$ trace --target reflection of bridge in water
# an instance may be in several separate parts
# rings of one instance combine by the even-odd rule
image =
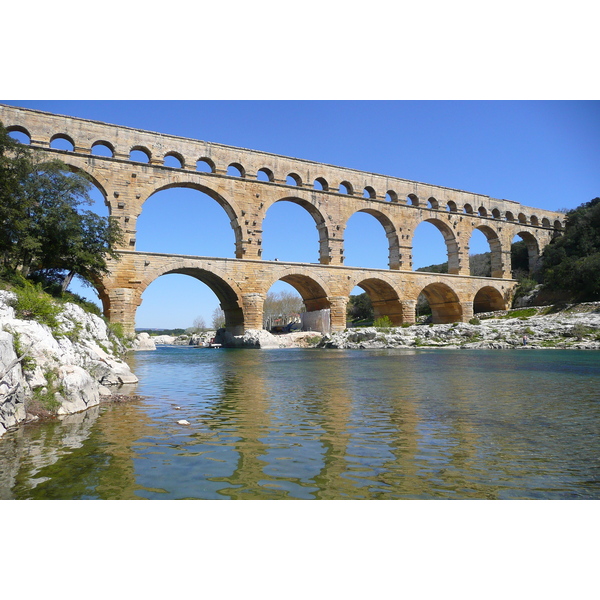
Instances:
[[[113,263],[110,275],[96,284],[107,317],[132,332],[143,292],[156,278],[169,273],[185,273],[207,284],[216,294],[225,313],[227,328],[233,333],[262,328],[263,303],[270,286],[279,279],[292,285],[303,298],[307,311],[329,309],[332,331],[346,328],[346,305],[353,287],[360,286],[371,298],[376,316],[388,315],[394,324],[414,322],[417,297],[423,292],[432,309],[434,323],[468,321],[475,312],[502,309],[509,304],[516,282],[512,279],[510,251],[513,238],[518,235],[527,243],[531,271],[535,268],[541,250],[563,227],[563,215],[483,195],[272,154],[25,109],[0,105],[0,120],[7,129],[28,136],[31,146],[49,157],[61,158],[71,169],[86,172],[105,197],[111,216],[117,219],[126,233],[120,260]],[[136,252],[136,223],[147,199],[159,191],[177,187],[194,188],[212,197],[227,212],[235,238],[235,258],[212,258]],[[286,200],[302,207],[313,217],[319,236],[319,264],[262,261],[262,224],[270,205]],[[389,269],[354,268],[344,265],[344,229],[355,212],[369,213],[381,223],[389,244]],[[443,234],[448,254],[449,275],[412,272],[412,239],[419,223],[430,222]],[[490,245],[492,277],[471,277],[469,273],[469,240],[475,228],[484,233]],[[66,140],[73,148],[68,151],[51,148],[56,139]],[[130,160],[133,151],[143,154],[148,162]],[[165,166],[166,159],[177,161],[178,167]],[[103,147],[107,157],[94,154],[98,147]]]

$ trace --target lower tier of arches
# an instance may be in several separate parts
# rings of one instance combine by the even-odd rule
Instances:
[[[418,299],[424,297],[429,305],[434,323],[466,322],[473,318],[474,313],[506,309],[510,305],[517,282],[512,280],[417,272],[354,268],[328,265],[214,258],[137,252],[122,252],[120,260],[112,262],[111,274],[96,284],[109,322],[121,324],[127,333],[134,333],[136,312],[142,301],[142,294],[151,283],[161,276],[175,273],[190,276],[206,284],[216,295],[225,314],[225,326],[232,334],[239,335],[249,329],[263,329],[263,307],[268,291],[275,282],[283,281],[291,285],[302,298],[307,312],[329,311],[329,331],[340,331],[346,328],[346,308],[352,291],[357,286],[367,293],[373,306],[375,318],[388,316],[394,326],[415,322]]]

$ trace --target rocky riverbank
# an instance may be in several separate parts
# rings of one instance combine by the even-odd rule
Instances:
[[[223,330],[218,331],[217,341],[227,347],[274,349],[279,348],[302,348],[361,349],[429,347],[440,348],[529,349],[551,348],[600,350],[600,302],[564,306],[560,308],[545,306],[480,314],[469,323],[435,324],[424,323],[399,327],[383,328],[368,327],[360,328],[350,328],[342,332],[324,335],[318,332],[297,332],[289,334],[273,335],[263,330],[248,330],[241,336],[233,336]]]
[[[103,319],[87,312],[75,304],[65,303],[56,319],[57,323],[54,328],[33,319],[17,318],[13,306],[17,296],[12,292],[0,290],[0,436],[11,426],[49,414],[62,416],[78,412],[99,404],[103,397],[107,399],[117,393],[128,392],[127,386],[137,383],[137,378],[119,356],[127,350],[120,339],[110,331]]]
[[[420,324],[403,327],[385,328],[357,328],[323,336],[315,346],[321,348],[344,348],[359,349],[431,347],[435,348],[496,349],[540,349],[547,348],[600,350],[600,302],[566,306],[560,310],[550,307],[537,307],[492,313],[480,314],[469,323],[435,324]]]

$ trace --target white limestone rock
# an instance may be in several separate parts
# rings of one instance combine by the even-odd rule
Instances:
[[[17,342],[19,349],[26,352],[28,367],[24,372],[19,365],[15,367],[0,381],[0,435],[7,429],[26,419],[25,405],[37,388],[55,396],[60,403],[57,413],[63,415],[84,410],[99,403],[101,395],[106,395],[108,385],[112,387],[137,383],[137,378],[118,356],[125,348],[116,337],[110,335],[106,324],[100,317],[86,312],[79,306],[67,303],[57,318],[59,325],[53,330],[48,326],[33,320],[17,319],[11,304],[16,297],[12,292],[0,291],[0,337],[2,344],[0,355],[0,372],[1,374],[15,357],[14,347]],[[16,384],[20,372],[19,385],[13,390]]]
[[[26,419],[25,400],[25,382],[20,363],[16,363],[17,357],[14,348],[12,335],[0,330],[0,437],[7,429]]]
[[[162,335],[158,336],[153,336],[152,339],[156,345],[173,345],[176,339],[174,336],[166,335]]]
[[[132,350],[137,351],[149,351],[156,350],[156,344],[154,339],[146,332],[140,332],[136,337],[134,341],[132,346]]]

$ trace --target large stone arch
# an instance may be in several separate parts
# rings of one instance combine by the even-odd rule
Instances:
[[[415,224],[415,229],[423,222],[427,222],[433,224],[443,235],[447,250],[448,268],[448,273],[453,274],[457,274],[462,272],[463,265],[461,263],[461,252],[457,238],[452,228],[449,224],[438,218],[430,217],[429,218],[423,219]]]
[[[191,181],[184,177],[175,177],[174,179],[155,188],[149,193],[140,205],[140,212],[135,218],[139,218],[143,211],[143,206],[147,200],[158,193],[169,189],[180,188],[193,189],[205,194],[217,202],[224,210],[230,220],[230,224],[234,233],[235,245],[235,258],[243,258],[243,230],[238,215],[239,212],[234,204],[213,189],[203,184],[196,181]]]
[[[146,273],[136,289],[137,303],[134,309],[133,319],[135,323],[135,312],[141,303],[143,294],[150,284],[162,276],[172,274],[181,274],[190,276],[207,285],[216,295],[225,314],[226,329],[235,335],[243,333],[245,326],[245,320],[243,306],[243,296],[237,284],[228,276],[204,265],[200,265],[194,260],[187,261],[181,259],[172,264],[158,264],[156,268]]]
[[[507,309],[507,303],[501,292],[492,286],[484,286],[476,293],[473,299],[473,313],[489,312]]]
[[[471,236],[474,230],[479,230],[484,234],[490,247],[491,259],[491,277],[498,278],[503,278],[506,271],[502,245],[498,232],[493,228],[488,225],[480,224],[472,229]]]
[[[319,260],[320,264],[331,264],[332,258],[330,248],[330,233],[326,217],[322,210],[306,199],[295,196],[285,196],[276,199],[272,202],[264,206],[263,221],[269,209],[275,204],[281,202],[291,202],[301,207],[307,211],[314,220],[318,232],[319,240]],[[260,228],[263,229],[262,223]]]
[[[264,279],[262,294],[265,296],[273,284],[278,281],[283,281],[289,284],[299,293],[303,300],[307,311],[308,312],[330,308],[331,304],[330,299],[330,294],[324,281],[313,273],[309,275],[299,270],[286,270],[273,272],[270,277]]]
[[[402,306],[398,293],[391,284],[382,279],[376,278],[368,278],[357,282],[354,284],[366,292],[370,299],[373,307],[375,320],[380,317],[388,316],[394,326],[400,325],[404,322],[404,318]]]
[[[529,231],[516,229],[514,232],[513,238],[518,235],[525,243],[527,248],[529,269],[530,274],[534,273],[538,270],[540,261],[540,243],[536,236]]]
[[[463,311],[461,303],[458,296],[455,291],[446,284],[441,282],[434,282],[424,287],[420,291],[426,298],[432,311],[432,322],[438,324],[450,323],[463,321]]]
[[[347,217],[343,226],[345,231],[348,222],[353,215],[359,213],[365,213],[374,217],[382,226],[388,241],[388,265],[391,270],[396,270],[400,269],[402,258],[400,254],[400,245],[397,230],[391,219],[385,214],[379,210],[372,208],[363,208],[354,212]]]

